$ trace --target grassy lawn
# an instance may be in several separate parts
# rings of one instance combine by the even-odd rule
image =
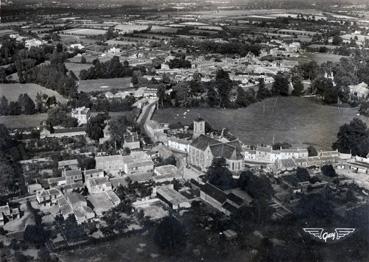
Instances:
[[[174,123],[180,121],[186,124],[190,124],[196,117],[202,117],[216,129],[228,128],[232,133],[240,138],[245,144],[271,144],[274,136],[274,142],[285,141],[296,145],[307,144],[311,144],[323,149],[330,149],[333,142],[335,141],[338,130],[341,125],[350,121],[357,115],[357,109],[353,108],[340,108],[322,105],[308,99],[293,97],[280,97],[278,98],[271,98],[252,105],[247,108],[235,109],[194,108],[192,109],[176,108],[162,109],[156,111],[153,118],[161,122]],[[364,117],[364,119],[368,124],[368,119]]]
[[[126,77],[124,78],[119,78],[103,79],[83,80],[79,81],[79,85],[78,90],[83,92],[108,91],[116,89],[123,90],[131,89],[130,85],[131,81],[131,77]]]
[[[20,94],[27,93],[33,101],[34,100],[36,99],[37,93],[46,94],[50,97],[51,96],[55,96],[58,102],[62,103],[66,103],[67,99],[62,96],[54,90],[48,89],[39,85],[30,83],[24,84],[17,83],[13,83],[11,84],[1,84],[0,87],[0,96],[4,96],[10,101],[16,101],[18,98]]]

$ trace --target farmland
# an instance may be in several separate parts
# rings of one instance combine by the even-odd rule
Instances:
[[[22,94],[27,93],[33,101],[35,99],[38,93],[42,94],[46,94],[50,97],[55,95],[56,100],[61,103],[66,103],[67,101],[65,98],[55,91],[46,88],[36,84],[29,83],[27,84],[14,83],[10,84],[1,84],[0,89],[0,96],[4,96],[10,101],[16,101],[18,98],[20,94]]]
[[[63,34],[70,35],[74,35],[89,36],[104,35],[106,32],[106,30],[96,29],[78,28],[73,28],[75,29],[70,29],[62,31]]]
[[[245,143],[250,144],[270,144],[274,141],[285,141],[295,145],[302,144],[311,144],[316,146],[321,149],[330,149],[331,145],[335,140],[336,135],[340,126],[345,123],[350,121],[357,115],[357,109],[351,108],[339,108],[331,106],[325,106],[305,98],[289,97],[281,97],[268,99],[245,108],[235,109],[194,108],[190,109],[180,108],[159,109],[154,115],[154,119],[163,122],[167,122],[174,123],[180,121],[185,124],[189,124],[196,118],[200,116],[210,123],[215,128],[220,129],[224,127],[228,129]]]
[[[131,78],[130,77],[126,77],[124,78],[119,78],[103,79],[83,80],[79,81],[79,84],[78,91],[89,92],[105,91],[118,90],[122,91],[125,90],[130,89]]]

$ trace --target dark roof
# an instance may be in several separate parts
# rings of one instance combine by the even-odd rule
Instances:
[[[67,133],[80,132],[85,131],[85,128],[83,127],[73,127],[71,128],[67,128],[57,129],[53,129],[55,130],[51,133]]]
[[[203,185],[201,189],[201,191],[205,193],[207,195],[218,201],[218,202],[223,203],[227,200],[227,196],[225,192],[218,188],[208,183],[204,185]]]
[[[212,145],[219,144],[220,142],[216,140],[205,135],[201,135],[193,141],[190,145],[196,148],[201,150],[205,150],[208,146],[208,145]]]
[[[230,203],[229,202],[225,202],[222,206],[222,207],[232,213],[238,212],[237,211],[238,209]]]
[[[229,193],[227,196],[228,199],[233,202],[237,204],[238,205],[242,205],[244,203],[243,199],[239,197],[232,193]]]
[[[226,159],[230,159],[235,158],[237,154],[236,154],[235,150],[236,151],[235,147],[225,144],[222,143],[222,144],[211,145],[210,148],[212,153],[214,157],[222,157]]]

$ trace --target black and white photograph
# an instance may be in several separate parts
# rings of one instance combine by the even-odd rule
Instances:
[[[0,0],[0,262],[348,262],[369,262],[369,0],[13,0]]]

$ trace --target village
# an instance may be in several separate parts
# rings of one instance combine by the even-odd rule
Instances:
[[[293,243],[281,238],[288,234],[278,225],[288,224],[296,231],[303,227],[320,227],[322,222],[366,228],[358,218],[368,206],[369,190],[369,132],[367,128],[369,85],[369,64],[365,53],[369,46],[368,14],[364,11],[351,11],[348,16],[316,10],[303,10],[286,15],[275,9],[270,12],[220,9],[216,11],[164,13],[163,17],[148,13],[102,16],[77,15],[70,13],[39,15],[28,21],[7,21],[1,24],[0,107],[1,169],[4,173],[0,187],[0,225],[1,261],[17,261],[23,256],[32,260],[57,261],[60,254],[136,235],[153,237],[160,250],[180,249],[181,245],[192,261],[229,255],[237,247],[243,247],[250,260],[258,258],[267,244],[283,248],[301,244],[302,238]],[[331,148],[308,141],[290,142],[289,137],[274,137],[265,144],[245,142],[233,132],[236,128],[210,119],[201,109],[240,110],[261,102],[263,112],[268,102],[275,108],[279,97],[299,99],[334,109],[335,115],[351,109],[353,117],[345,122],[340,119]],[[157,236],[163,222],[191,226],[191,234],[182,228],[168,241]],[[164,116],[165,122],[155,117],[162,109],[183,109]],[[157,262],[166,255],[151,251],[150,259]],[[146,243],[136,248],[136,254],[144,253]],[[311,133],[320,136],[319,131],[311,127]],[[366,231],[357,229],[358,238]],[[359,253],[358,262],[366,255]],[[282,121],[292,122],[287,116]]]

